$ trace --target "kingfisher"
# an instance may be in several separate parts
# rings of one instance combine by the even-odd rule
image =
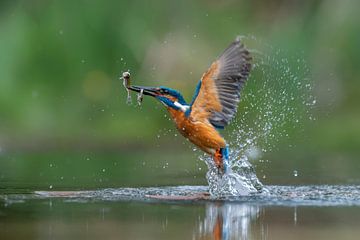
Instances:
[[[228,145],[218,130],[225,128],[235,116],[240,98],[240,92],[248,78],[251,68],[251,62],[252,58],[249,52],[238,38],[230,44],[210,66],[202,76],[196,87],[194,95],[191,102],[187,103],[182,95],[179,91],[164,86],[156,87],[151,87],[128,85],[127,89],[152,97],[161,102],[166,108],[175,124],[178,131],[187,139],[206,153],[211,155],[215,164],[220,173],[225,173],[229,171],[229,150]],[[124,73],[122,77],[129,78],[130,75]]]

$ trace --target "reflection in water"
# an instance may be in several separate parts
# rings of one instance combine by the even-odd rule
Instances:
[[[263,221],[261,221],[261,217],[264,215],[264,211],[262,207],[256,205],[224,203],[210,203],[206,205],[206,212],[205,219],[201,220],[198,229],[198,235],[197,239],[220,239],[224,240],[233,239],[253,239],[256,235],[256,239],[266,239],[266,233]]]

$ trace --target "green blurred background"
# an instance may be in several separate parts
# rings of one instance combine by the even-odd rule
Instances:
[[[272,48],[283,50],[288,57],[301,55],[308,65],[317,103],[312,111],[318,120],[305,124],[302,132],[279,142],[276,147],[254,162],[258,175],[265,184],[358,184],[360,180],[360,114],[359,109],[360,83],[360,32],[359,1],[204,1],[136,1],[130,0],[114,1],[67,1],[43,0],[21,1],[1,0],[0,5],[0,189],[84,189],[106,187],[194,184],[205,184],[206,165],[198,160],[199,151],[194,152],[192,146],[178,134],[160,104],[151,99],[144,99],[142,107],[126,106],[126,93],[119,78],[122,71],[130,69],[134,83],[141,85],[164,85],[181,90],[186,99],[190,99],[199,78],[218,54],[239,34],[253,36]],[[252,76],[250,81],[257,81],[256,76]]]

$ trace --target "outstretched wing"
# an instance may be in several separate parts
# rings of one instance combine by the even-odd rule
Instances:
[[[251,67],[251,57],[248,51],[238,39],[232,43],[210,67],[203,75],[197,88],[191,107],[190,117],[199,121],[208,121],[216,127],[221,128],[226,127],[233,118],[235,116],[240,98],[240,91],[248,77]]]

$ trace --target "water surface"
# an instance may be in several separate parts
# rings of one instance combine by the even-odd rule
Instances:
[[[234,197],[191,200],[153,199],[148,195],[175,196],[189,196],[203,193],[208,190],[206,186],[187,186],[143,188],[122,188],[102,189],[94,191],[73,191],[69,192],[43,191],[24,193],[9,193],[9,189],[1,194],[0,217],[0,239],[7,239],[290,239],[358,239],[360,232],[358,225],[360,221],[360,186],[338,186],[321,185],[317,186],[267,186],[269,194],[255,194],[244,197]]]

